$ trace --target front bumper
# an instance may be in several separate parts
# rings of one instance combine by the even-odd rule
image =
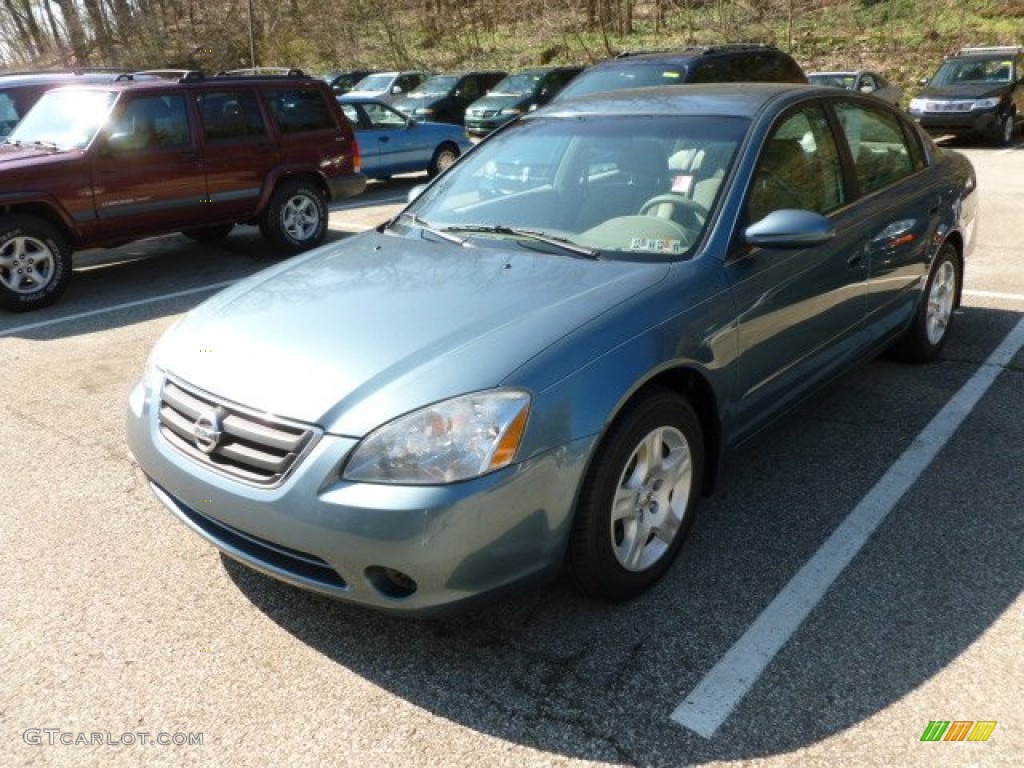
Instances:
[[[481,137],[514,120],[516,116],[495,116],[490,118],[476,119],[466,118],[465,123],[466,133],[472,136]]]
[[[917,122],[929,133],[935,135],[951,134],[961,136],[972,135],[985,136],[998,135],[1001,130],[1000,119],[1002,115],[996,108],[982,111],[975,111],[960,113],[949,113],[918,111],[910,112],[910,116]]]
[[[390,613],[425,616],[450,614],[493,599],[500,594],[552,579],[559,572],[568,538],[575,495],[593,440],[589,438],[475,480],[444,486],[394,486],[340,481],[337,471],[357,440],[324,434],[282,484],[274,488],[255,487],[214,472],[179,452],[160,434],[157,413],[160,387],[140,383],[130,396],[126,431],[130,448],[159,498],[183,523],[232,558],[286,583]]]

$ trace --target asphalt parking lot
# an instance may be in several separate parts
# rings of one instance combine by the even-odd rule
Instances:
[[[978,249],[967,269],[965,305],[939,362],[917,368],[879,359],[843,378],[732,459],[716,496],[707,500],[678,564],[653,592],[628,605],[591,603],[563,583],[453,620],[417,622],[381,616],[289,588],[223,558],[161,508],[130,459],[123,437],[125,399],[156,339],[175,319],[221,286],[276,262],[256,231],[240,228],[224,244],[200,246],[177,235],[81,255],[70,290],[56,306],[28,315],[0,315],[0,765],[666,766],[755,764],[769,766],[1018,766],[1024,763],[1024,596],[1024,421],[1019,416],[1024,405],[1024,142],[1006,150],[965,146],[979,173],[983,207]],[[330,236],[340,239],[389,217],[418,178],[371,184],[367,194],[333,209]],[[921,741],[931,721],[995,722],[987,741]]]

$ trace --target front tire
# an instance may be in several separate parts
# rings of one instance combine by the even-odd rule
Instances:
[[[319,186],[308,180],[282,182],[273,194],[269,203],[259,220],[260,233],[271,243],[289,253],[297,253],[320,245],[325,238],[327,226],[327,203],[325,194]]]
[[[1014,113],[1010,111],[1000,120],[995,139],[996,146],[1004,147],[1008,146],[1012,143],[1015,127]]]
[[[925,291],[911,326],[894,348],[896,356],[907,361],[922,363],[935,359],[947,341],[959,295],[962,276],[957,250],[947,241],[941,248],[936,258],[925,286]]]
[[[704,462],[703,437],[700,422],[688,401],[668,390],[657,390],[628,408],[615,422],[604,439],[585,478],[570,539],[567,564],[581,587],[593,596],[610,601],[624,601],[642,594],[661,578],[677,556],[692,523],[700,493]]]
[[[71,249],[62,233],[48,222],[33,216],[17,214],[0,218],[0,306],[14,312],[35,310],[52,304],[64,293],[71,279]]]

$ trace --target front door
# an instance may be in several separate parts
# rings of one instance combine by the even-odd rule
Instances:
[[[865,315],[868,256],[865,245],[869,234],[845,204],[849,193],[845,185],[837,144],[822,105],[804,107],[781,120],[765,143],[747,198],[745,215],[740,224],[740,230],[778,209],[810,210],[829,216],[837,235],[825,245],[800,249],[767,248],[745,249],[725,264],[738,310],[739,378],[740,401],[737,425],[742,433],[757,428],[768,415],[783,408],[849,358],[857,346],[855,334]]]
[[[209,220],[210,215],[206,177],[194,132],[190,128],[184,95],[179,93],[147,94],[127,94],[117,106],[108,128],[101,138],[102,146],[93,159],[93,181],[95,206],[101,231],[106,238],[135,237],[187,228]]]

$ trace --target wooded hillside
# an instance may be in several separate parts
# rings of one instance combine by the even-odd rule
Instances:
[[[789,51],[807,68],[873,66],[904,85],[930,73],[940,56],[961,45],[1024,44],[1024,4],[1017,0],[647,0],[335,0],[329,3],[305,0],[0,0],[0,70],[105,65],[135,68],[189,67],[212,71],[249,66],[299,66],[313,73],[355,67],[452,69],[482,66],[512,68],[549,63],[592,63],[622,50],[699,43],[749,41],[772,42]]]

